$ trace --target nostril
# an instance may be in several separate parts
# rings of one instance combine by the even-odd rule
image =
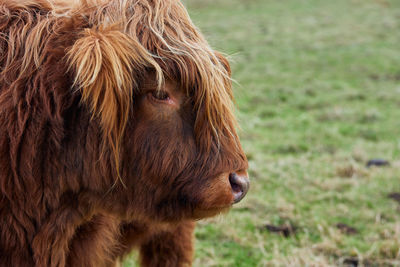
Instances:
[[[249,182],[247,178],[239,175],[236,173],[232,173],[229,175],[229,179],[233,194],[234,198],[234,203],[236,203],[240,201],[246,194],[248,190],[249,186]]]
[[[238,181],[237,177],[236,176],[238,175],[234,174],[230,174],[229,179],[233,192],[242,192],[243,190],[243,189],[239,182]]]

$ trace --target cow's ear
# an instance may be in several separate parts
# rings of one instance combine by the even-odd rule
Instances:
[[[72,72],[75,78],[73,87],[81,89],[82,101],[90,107],[93,115],[98,117],[106,137],[111,144],[115,153],[118,149],[118,143],[122,136],[128,117],[130,109],[132,94],[136,84],[135,78],[151,61],[148,54],[140,44],[120,31],[112,29],[84,29],[67,54],[69,68]]]

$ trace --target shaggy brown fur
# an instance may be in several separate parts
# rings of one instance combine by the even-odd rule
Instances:
[[[62,1],[0,0],[0,266],[113,266],[135,247],[139,249],[142,264],[146,266],[189,266],[192,259],[192,236],[195,220],[228,210],[234,198],[228,176],[235,172],[246,177],[247,162],[235,131],[229,64],[223,56],[212,50],[190,20],[182,4],[177,0],[114,0]]]

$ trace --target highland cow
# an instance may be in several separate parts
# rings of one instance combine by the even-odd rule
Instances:
[[[196,220],[222,213],[244,197],[248,189],[247,162],[238,139],[234,114],[229,62],[219,53],[212,50],[191,21],[183,5],[177,0],[89,0],[85,1],[15,0],[0,0],[0,266],[114,266],[134,248],[139,249],[141,263],[145,266],[189,266],[192,260],[193,244],[193,232]]]

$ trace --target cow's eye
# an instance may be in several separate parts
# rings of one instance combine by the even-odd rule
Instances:
[[[169,94],[165,91],[159,90],[155,90],[150,93],[152,98],[158,101],[168,101],[170,99]]]

